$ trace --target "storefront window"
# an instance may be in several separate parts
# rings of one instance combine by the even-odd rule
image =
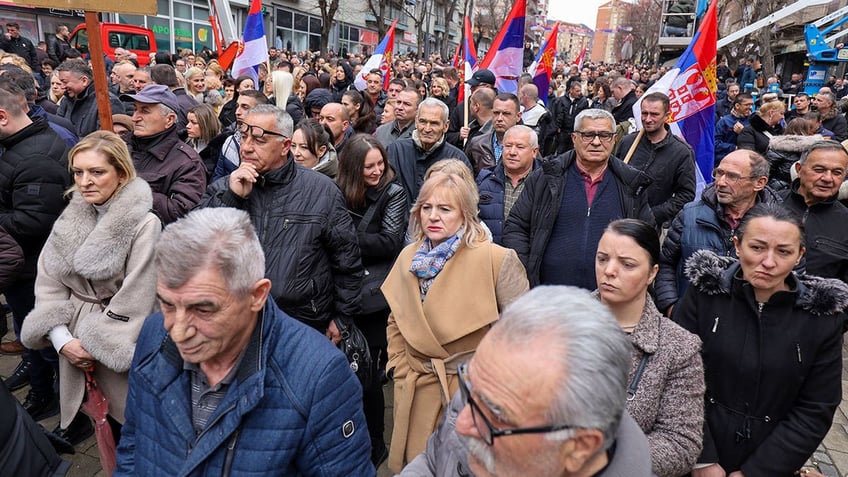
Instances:
[[[316,50],[320,47],[321,19],[318,17],[307,15],[278,8],[276,11],[276,25],[275,44],[279,45],[283,48],[298,52],[304,51],[307,49]]]

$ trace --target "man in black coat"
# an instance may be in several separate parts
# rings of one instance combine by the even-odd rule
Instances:
[[[30,118],[24,109],[26,101],[25,93],[12,79],[1,76],[0,81],[0,144],[4,151],[0,167],[0,227],[8,231],[24,251],[25,267],[15,282],[4,290],[5,298],[12,312],[16,335],[19,335],[24,318],[34,307],[35,298],[34,289],[38,257],[55,221],[65,206],[64,193],[70,184],[67,161],[67,145],[42,117]],[[58,413],[57,396],[53,389],[54,365],[59,366],[55,350],[48,348],[43,350],[25,352],[23,361],[5,384],[10,388],[19,388],[30,382],[31,388],[24,403],[24,407],[37,421]]]
[[[446,142],[445,135],[448,128],[448,117],[449,111],[446,104],[435,98],[428,98],[419,105],[415,120],[416,128],[411,138],[401,139],[387,146],[387,153],[390,163],[397,175],[396,181],[404,187],[410,207],[416,200],[424,179],[424,174],[430,166],[443,159],[458,159],[467,165],[470,173],[472,167],[467,157],[463,151]]]
[[[41,71],[41,67],[37,56],[36,45],[32,41],[21,36],[19,23],[11,22],[6,24],[6,34],[0,38],[0,49],[6,52],[15,54],[23,58],[34,71]]]
[[[782,195],[785,206],[804,218],[806,242],[806,270],[808,274],[829,278],[836,278],[848,283],[848,245],[845,240],[848,235],[848,209],[837,200],[838,193],[848,171],[848,153],[837,141],[822,141],[814,144],[802,154],[800,161],[794,166],[798,174],[790,189],[783,191]]]
[[[582,93],[582,87],[580,81],[576,79],[570,81],[567,94],[556,100],[557,106],[551,109],[556,111],[557,139],[556,153],[560,154],[573,149],[572,133],[574,132],[574,121],[578,114],[589,107],[589,101]]]
[[[76,127],[75,133],[81,138],[100,128],[100,122],[96,95],[94,89],[93,72],[86,63],[69,60],[62,63],[57,69],[60,81],[65,89],[65,97],[60,106],[57,114],[72,122]],[[111,114],[125,114],[125,108],[117,96],[110,93]]]
[[[622,218],[637,218],[655,224],[644,192],[650,183],[650,178],[613,157],[615,123],[611,113],[600,109],[586,109],[575,118],[574,150],[544,160],[541,167],[530,174],[525,181],[525,188],[511,210],[504,229],[503,245],[515,250],[526,269],[531,286],[546,284],[559,284],[576,286],[591,290],[596,288],[594,261],[598,242],[606,227],[611,221]]]
[[[694,199],[696,186],[694,153],[691,147],[672,133],[665,121],[668,116],[669,106],[669,97],[662,93],[655,92],[644,96],[642,103],[641,116],[644,132],[628,164],[651,177],[652,182],[646,191],[648,202],[658,226],[662,226],[673,219],[686,203]],[[639,133],[632,133],[620,141],[615,155],[619,158],[625,158]]]
[[[58,25],[56,28],[56,33],[48,40],[47,49],[47,56],[58,64],[60,64],[67,59],[68,53],[72,48],[68,40],[70,35],[68,25]]]
[[[635,93],[635,85],[632,80],[622,77],[618,77],[612,82],[611,89],[611,93],[619,103],[613,108],[612,113],[615,119],[616,124],[620,124],[633,118],[633,107],[637,100]]]
[[[249,111],[242,121],[240,157],[242,162],[235,171],[210,185],[201,200],[200,207],[234,207],[248,212],[266,256],[266,275],[272,282],[271,294],[281,310],[339,342],[340,335],[332,319],[351,320],[360,311],[360,290],[363,272],[356,232],[340,191],[333,181],[320,173],[296,165],[290,151],[293,128],[291,116],[273,105],[259,105]]]

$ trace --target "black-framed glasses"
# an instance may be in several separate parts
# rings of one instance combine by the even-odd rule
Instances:
[[[244,122],[240,122],[238,125],[238,129],[240,133],[244,136],[249,133],[252,138],[257,139],[261,138],[267,135],[269,136],[286,137],[284,134],[272,131],[266,130],[258,126],[248,124]]]
[[[589,143],[593,141],[595,137],[599,138],[601,142],[610,142],[615,136],[615,132],[603,131],[575,131],[580,137],[584,142]]]
[[[493,445],[494,439],[497,437],[524,434],[533,434],[548,433],[563,430],[577,429],[580,427],[568,425],[557,425],[526,427],[522,428],[502,429],[493,426],[471,395],[471,389],[467,375],[467,363],[462,363],[458,368],[459,387],[463,397],[470,407],[473,421],[476,428],[482,440],[489,446]]]
[[[734,184],[744,179],[755,179],[755,176],[742,176],[736,173],[729,172],[724,170],[720,168],[714,168],[711,174],[712,178],[717,180],[723,176],[727,182],[731,184]]]

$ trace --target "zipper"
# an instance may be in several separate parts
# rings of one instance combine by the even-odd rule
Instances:
[[[714,320],[714,324],[712,328],[712,333],[716,333],[719,322],[719,318],[717,315]]]
[[[799,364],[802,363],[801,351],[800,344],[798,343],[796,343],[796,349],[798,362]]]

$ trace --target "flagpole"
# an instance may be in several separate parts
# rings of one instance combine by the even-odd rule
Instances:
[[[628,164],[636,150],[640,141],[644,134],[644,128],[639,130],[635,139],[628,151],[623,161],[626,164]]]

